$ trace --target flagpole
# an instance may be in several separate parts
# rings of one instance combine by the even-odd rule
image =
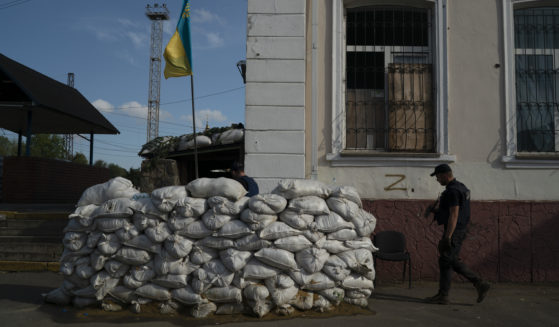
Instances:
[[[197,145],[196,124],[195,110],[194,99],[194,91],[193,74],[191,74],[191,91],[192,109],[193,125],[194,145],[194,151],[195,171],[195,176],[197,180],[199,178],[198,171],[198,158]]]

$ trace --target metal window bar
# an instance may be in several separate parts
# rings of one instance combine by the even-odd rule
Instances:
[[[514,11],[514,18],[516,81],[517,145],[517,152],[555,153],[559,152],[559,105],[558,101],[559,77],[559,8],[549,7],[518,9]]]
[[[347,8],[346,15],[346,134],[345,149],[403,152],[435,152],[435,107],[433,102],[432,63],[432,37],[431,10],[419,8],[397,7],[373,7]]]

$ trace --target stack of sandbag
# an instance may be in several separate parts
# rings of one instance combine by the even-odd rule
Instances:
[[[103,184],[95,185],[84,192],[64,231],[64,251],[60,261],[64,282],[60,287],[45,295],[45,301],[63,305],[72,304],[78,307],[98,304],[107,311],[115,311],[127,307],[136,312],[150,302],[156,303],[164,314],[185,307],[193,317],[204,317],[210,314],[230,314],[246,312],[262,317],[272,310],[288,316],[296,309],[326,311],[343,301],[365,307],[372,291],[375,274],[372,253],[376,250],[369,237],[375,227],[376,219],[362,208],[360,197],[353,187],[343,186],[332,190],[320,182],[307,180],[286,180],[279,183],[272,193],[245,197],[246,191],[238,181],[225,178],[200,178],[184,186],[170,186],[154,190],[151,194],[139,193],[127,179],[115,178]]]

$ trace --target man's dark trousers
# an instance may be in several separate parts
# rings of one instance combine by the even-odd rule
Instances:
[[[456,229],[453,233],[451,240],[451,248],[441,253],[439,259],[440,277],[439,284],[440,282],[439,293],[443,295],[448,295],[450,289],[452,274],[452,270],[463,276],[475,285],[477,285],[481,280],[479,276],[472,271],[460,260],[459,255],[462,244],[468,231],[465,229]]]

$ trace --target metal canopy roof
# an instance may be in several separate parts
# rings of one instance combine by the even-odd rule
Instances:
[[[0,127],[16,133],[26,133],[29,119],[28,113],[31,112],[31,134],[116,134],[120,133],[80,92],[73,88],[48,77],[7,57],[0,53]]]

